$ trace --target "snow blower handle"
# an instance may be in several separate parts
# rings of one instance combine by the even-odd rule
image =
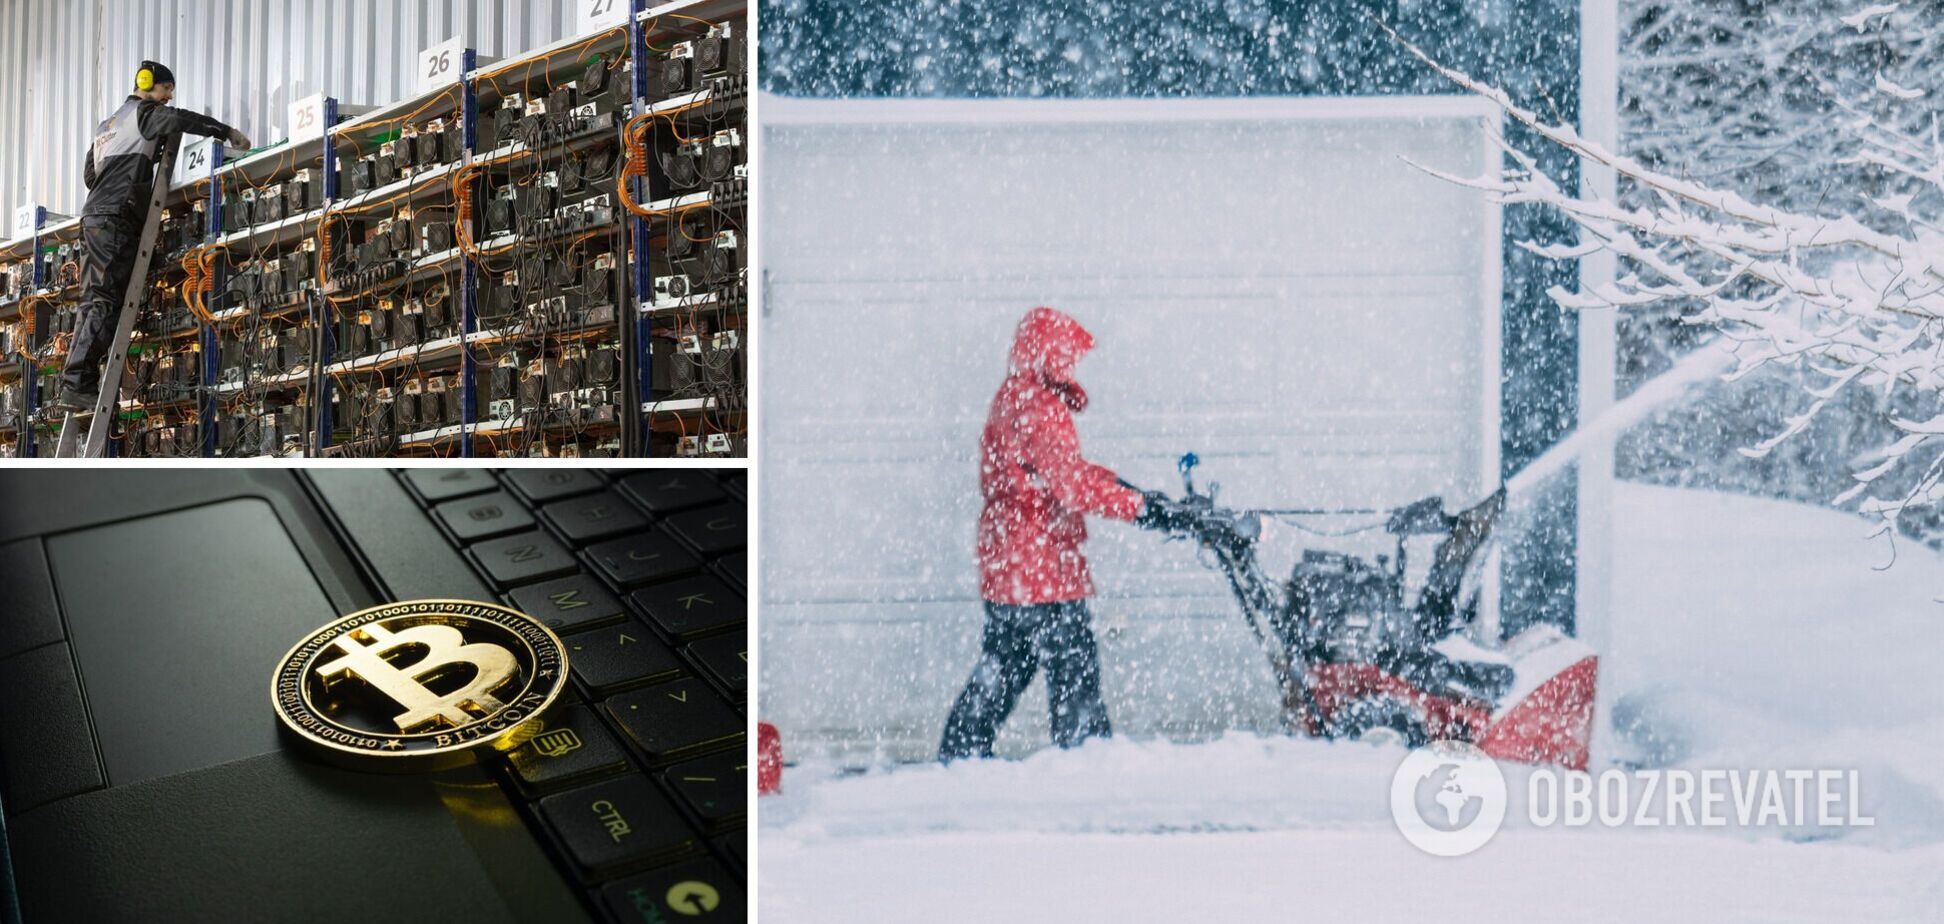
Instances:
[[[1192,488],[1181,500],[1175,500],[1158,491],[1141,491],[1144,505],[1134,521],[1137,526],[1163,533],[1170,539],[1191,538],[1199,545],[1224,548],[1234,554],[1259,539],[1262,531],[1260,516],[1252,511],[1240,511],[1214,506],[1211,496],[1193,493]]]
[[[1191,501],[1175,501],[1162,492],[1143,489],[1123,481],[1125,486],[1142,494],[1143,503],[1133,522],[1138,527],[1163,533],[1170,539],[1196,534],[1200,508]]]
[[[1144,511],[1142,525],[1167,533],[1171,536],[1193,539],[1198,545],[1222,549],[1236,555],[1261,537],[1261,519],[1255,513],[1215,507],[1198,501],[1179,502],[1161,498],[1150,503]]]

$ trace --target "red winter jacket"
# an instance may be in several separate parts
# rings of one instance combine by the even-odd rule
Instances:
[[[1020,323],[1011,352],[1009,373],[994,399],[982,437],[981,491],[985,501],[978,534],[982,597],[991,602],[1020,605],[1067,601],[1094,594],[1089,568],[1079,546],[1087,537],[1083,512],[1124,520],[1134,520],[1145,502],[1141,494],[1120,484],[1112,471],[1082,459],[1072,413],[1085,409],[1086,395],[1072,377],[1074,365],[1094,345],[1091,335],[1068,315],[1041,306],[1030,311]]]

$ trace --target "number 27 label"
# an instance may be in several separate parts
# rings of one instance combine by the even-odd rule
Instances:
[[[580,21],[578,32],[585,34],[626,22],[633,5],[628,0],[579,0]]]

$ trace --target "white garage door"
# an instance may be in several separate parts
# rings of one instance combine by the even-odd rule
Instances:
[[[1471,497],[1497,472],[1500,229],[1497,206],[1403,161],[1470,176],[1497,162],[1486,133],[1496,115],[1467,99],[1274,99],[1147,101],[812,101],[764,99],[762,381],[762,718],[781,725],[794,751],[907,759],[928,755],[976,654],[981,616],[972,550],[977,514],[977,439],[1018,318],[1034,304],[1058,306],[1092,329],[1099,345],[1078,371],[1094,402],[1078,421],[1086,454],[1139,485],[1177,490],[1176,456],[1194,450],[1231,504],[1274,507],[1393,504],[1431,493]],[[1189,737],[1274,725],[1273,685],[1220,577],[1199,565],[1192,549],[1116,523],[1095,521],[1089,549],[1101,595],[1095,604],[1109,709],[1118,732]],[[1000,742],[1012,754],[1046,742],[1044,692],[1037,682]]]

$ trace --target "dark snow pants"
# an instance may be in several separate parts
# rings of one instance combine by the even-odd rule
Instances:
[[[940,760],[946,762],[965,757],[990,757],[995,736],[1040,665],[1046,669],[1053,743],[1063,748],[1073,747],[1092,737],[1112,734],[1101,693],[1098,651],[1085,598],[1066,602],[1020,606],[987,602],[981,657],[948,719],[940,749]]]
[[[119,314],[137,254],[140,229],[128,227],[126,222],[112,218],[83,218],[82,234],[86,257],[83,267],[83,302],[78,312],[75,331],[62,378],[65,387],[78,392],[94,392],[99,388],[102,363],[112,343]]]

